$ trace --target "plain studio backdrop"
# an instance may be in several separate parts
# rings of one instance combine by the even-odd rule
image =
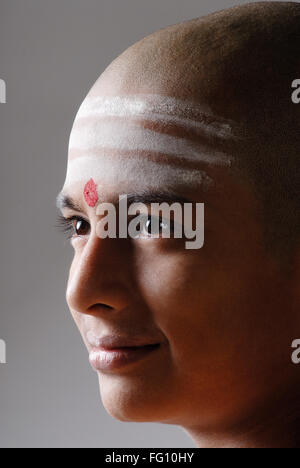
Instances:
[[[86,351],[69,313],[65,300],[65,292],[68,270],[72,257],[72,247],[55,228],[56,218],[55,197],[64,182],[69,134],[78,107],[92,85],[112,60],[132,44],[158,29],[248,1],[207,0],[0,0],[0,79],[5,80],[7,87],[7,103],[0,106],[1,182],[1,283],[0,338],[7,344],[7,364],[0,364],[0,447],[108,447],[152,447],[156,448],[196,447],[180,427],[149,423],[124,423],[114,420],[103,408],[99,395],[97,376],[90,368]]]

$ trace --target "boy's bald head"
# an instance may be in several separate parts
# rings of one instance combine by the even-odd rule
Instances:
[[[236,165],[232,169],[249,177],[261,202],[261,212],[268,240],[282,252],[289,251],[298,241],[300,229],[298,188],[300,179],[299,151],[300,147],[300,107],[292,103],[291,97],[292,91],[291,84],[296,78],[300,78],[300,61],[298,52],[300,44],[300,7],[299,3],[275,2],[262,2],[234,8],[165,28],[145,38],[128,49],[107,68],[90,92],[88,96],[124,96],[141,94],[166,96],[189,101],[201,106],[218,119],[231,122],[238,130],[238,138],[227,150],[231,150],[236,160]]]
[[[243,122],[255,128],[253,117],[263,118],[261,108],[270,113],[268,117],[279,117],[273,108],[288,109],[290,102],[290,83],[299,74],[300,7],[299,3],[279,2],[261,2],[233,8],[172,26],[156,32],[130,47],[108,67],[92,90],[92,94],[119,94],[151,93],[177,97],[208,105],[217,115]]]

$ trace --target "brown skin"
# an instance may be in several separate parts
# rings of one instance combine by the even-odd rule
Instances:
[[[293,447],[298,445],[300,436],[298,420],[300,369],[291,363],[291,343],[299,334],[299,309],[300,249],[295,244],[288,271],[282,265],[282,256],[266,246],[266,228],[262,221],[264,198],[252,177],[258,167],[252,160],[263,151],[267,162],[276,146],[270,136],[280,137],[276,131],[282,112],[288,112],[285,122],[292,120],[299,111],[290,105],[290,84],[297,76],[292,59],[288,72],[280,73],[275,66],[277,57],[270,58],[269,32],[281,30],[300,9],[296,4],[269,3],[246,6],[167,28],[135,44],[110,65],[90,92],[92,96],[127,95],[140,93],[165,95],[191,100],[208,108],[218,116],[233,120],[239,126],[241,139],[230,144],[225,151],[240,157],[233,168],[205,168],[215,180],[215,189],[205,195],[199,191],[185,191],[180,194],[206,204],[205,245],[201,250],[185,251],[183,241],[156,239],[147,242],[117,239],[100,240],[96,234],[97,217],[94,210],[84,203],[82,183],[68,188],[68,194],[76,200],[90,225],[89,233],[73,240],[75,255],[70,274],[67,296],[69,307],[89,350],[85,335],[91,328],[96,332],[145,333],[163,343],[159,351],[129,370],[115,374],[99,373],[100,390],[104,406],[113,417],[123,421],[152,421],[180,425],[189,433],[199,447]],[[102,197],[106,202],[114,201],[120,192],[120,187],[102,185]],[[295,143],[290,141],[290,147],[284,146],[291,154],[295,154]],[[260,45],[254,54],[248,53],[257,40]],[[63,214],[67,217],[75,213],[65,208]],[[291,243],[298,236],[291,231]],[[258,71],[269,70],[261,75]]]

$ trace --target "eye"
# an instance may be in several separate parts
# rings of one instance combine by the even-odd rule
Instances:
[[[141,235],[147,237],[156,236],[156,237],[160,236],[164,233],[166,233],[170,232],[171,235],[174,231],[174,223],[171,219],[170,221],[164,219],[160,217],[151,216],[149,215],[150,216],[145,216],[145,217],[141,222]]]
[[[87,221],[80,217],[76,216],[74,216],[70,218],[66,218],[62,216],[58,216],[58,228],[60,228],[63,232],[67,234],[68,239],[70,239],[77,236],[79,237],[88,235],[90,231],[90,225]]]
[[[88,234],[90,229],[90,226],[88,222],[81,218],[76,218],[78,219],[73,219],[73,220],[72,224],[76,235],[79,236],[84,236]]]

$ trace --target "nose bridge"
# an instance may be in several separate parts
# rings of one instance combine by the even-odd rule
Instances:
[[[93,313],[100,305],[108,307],[112,309],[121,309],[126,307],[132,294],[133,282],[130,264],[130,249],[125,240],[121,239],[101,239],[96,236],[90,238],[80,254],[78,259],[75,257],[70,274],[67,292],[67,300],[70,308],[79,312],[86,313]]]

